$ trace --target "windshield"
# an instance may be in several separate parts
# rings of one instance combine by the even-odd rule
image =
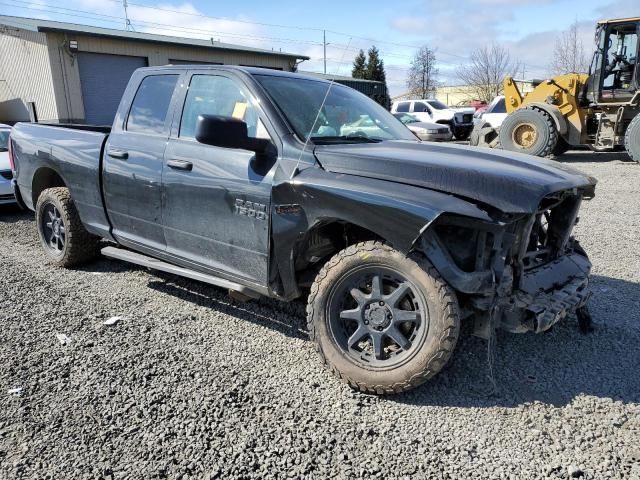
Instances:
[[[438,110],[448,109],[448,107],[443,103],[437,100],[430,100],[428,101],[429,105]]]
[[[266,90],[284,115],[298,136],[305,141],[310,140],[316,143],[338,143],[375,142],[385,140],[416,140],[413,134],[399,123],[389,112],[369,98],[350,88],[334,83],[327,95],[330,83],[298,78],[263,75],[254,76]],[[320,112],[319,110],[326,96],[326,100]]]
[[[0,151],[4,151],[8,150],[8,143],[10,130],[0,130]]]
[[[419,120],[412,116],[408,114],[395,114],[394,116],[404,124],[416,123],[420,121]]]

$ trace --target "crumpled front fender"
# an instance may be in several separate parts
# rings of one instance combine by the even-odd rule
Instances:
[[[443,213],[452,213],[485,221],[492,221],[487,213],[472,203],[451,195],[419,187],[365,177],[332,173],[316,168],[308,168],[292,179],[274,185],[272,201],[272,243],[277,267],[284,289],[283,296],[287,297],[299,295],[294,267],[296,246],[312,228],[322,223],[341,222],[356,225],[372,232],[406,255],[415,248],[423,232]]]

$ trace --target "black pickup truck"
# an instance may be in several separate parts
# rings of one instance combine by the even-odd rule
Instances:
[[[555,162],[512,153],[420,142],[404,125],[370,99],[347,87],[291,73],[226,66],[185,66],[140,69],[133,74],[111,128],[18,123],[11,133],[11,155],[16,177],[13,184],[20,200],[35,212],[41,241],[50,263],[67,267],[91,260],[97,253],[226,288],[237,298],[274,297],[285,301],[308,296],[308,328],[320,354],[332,371],[354,388],[375,394],[404,391],[427,380],[443,368],[456,345],[461,321],[472,321],[477,334],[487,336],[500,327],[512,332],[544,331],[569,314],[582,311],[589,296],[590,260],[571,234],[582,200],[594,196],[595,180]]]

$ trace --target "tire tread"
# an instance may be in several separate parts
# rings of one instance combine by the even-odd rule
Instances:
[[[349,246],[332,257],[321,269],[311,287],[307,305],[307,325],[310,337],[324,365],[338,378],[351,387],[364,393],[375,394],[388,394],[399,393],[410,390],[424,383],[442,370],[450,358],[457,343],[460,327],[460,314],[454,292],[442,278],[433,266],[421,255],[410,255],[412,259],[418,263],[429,276],[437,283],[438,299],[441,303],[444,312],[443,317],[445,328],[440,336],[438,349],[428,360],[423,370],[405,381],[396,383],[390,386],[377,385],[358,382],[342,373],[337,367],[329,362],[320,347],[315,328],[315,318],[316,298],[322,287],[324,281],[331,270],[336,268],[348,258],[363,252],[373,253],[376,249],[388,254],[399,253],[384,242],[378,241],[366,241]]]
[[[49,200],[54,199],[58,202],[64,211],[63,213],[66,217],[66,239],[67,249],[64,254],[60,259],[56,259],[49,257],[53,264],[64,267],[69,267],[79,265],[87,262],[93,259],[97,254],[99,241],[99,237],[93,235],[87,232],[80,218],[68,188],[64,187],[57,187],[44,190],[40,195],[37,202],[36,211],[38,226],[40,223],[40,213],[43,203]]]

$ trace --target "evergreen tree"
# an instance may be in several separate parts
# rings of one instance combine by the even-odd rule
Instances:
[[[371,80],[386,82],[386,76],[384,68],[384,62],[380,58],[379,50],[373,45],[368,51],[368,57],[366,69],[367,71],[365,78]]]
[[[352,76],[353,78],[362,79],[366,78],[367,72],[367,66],[365,54],[363,50],[360,50],[359,54],[356,57],[353,64]]]
[[[373,45],[368,51],[368,56],[366,68],[366,74],[365,79],[377,81],[384,83],[384,93],[373,95],[372,98],[379,104],[388,109],[390,108],[390,98],[388,95],[388,88],[386,84],[386,75],[384,67],[384,63],[380,56],[379,50]]]

